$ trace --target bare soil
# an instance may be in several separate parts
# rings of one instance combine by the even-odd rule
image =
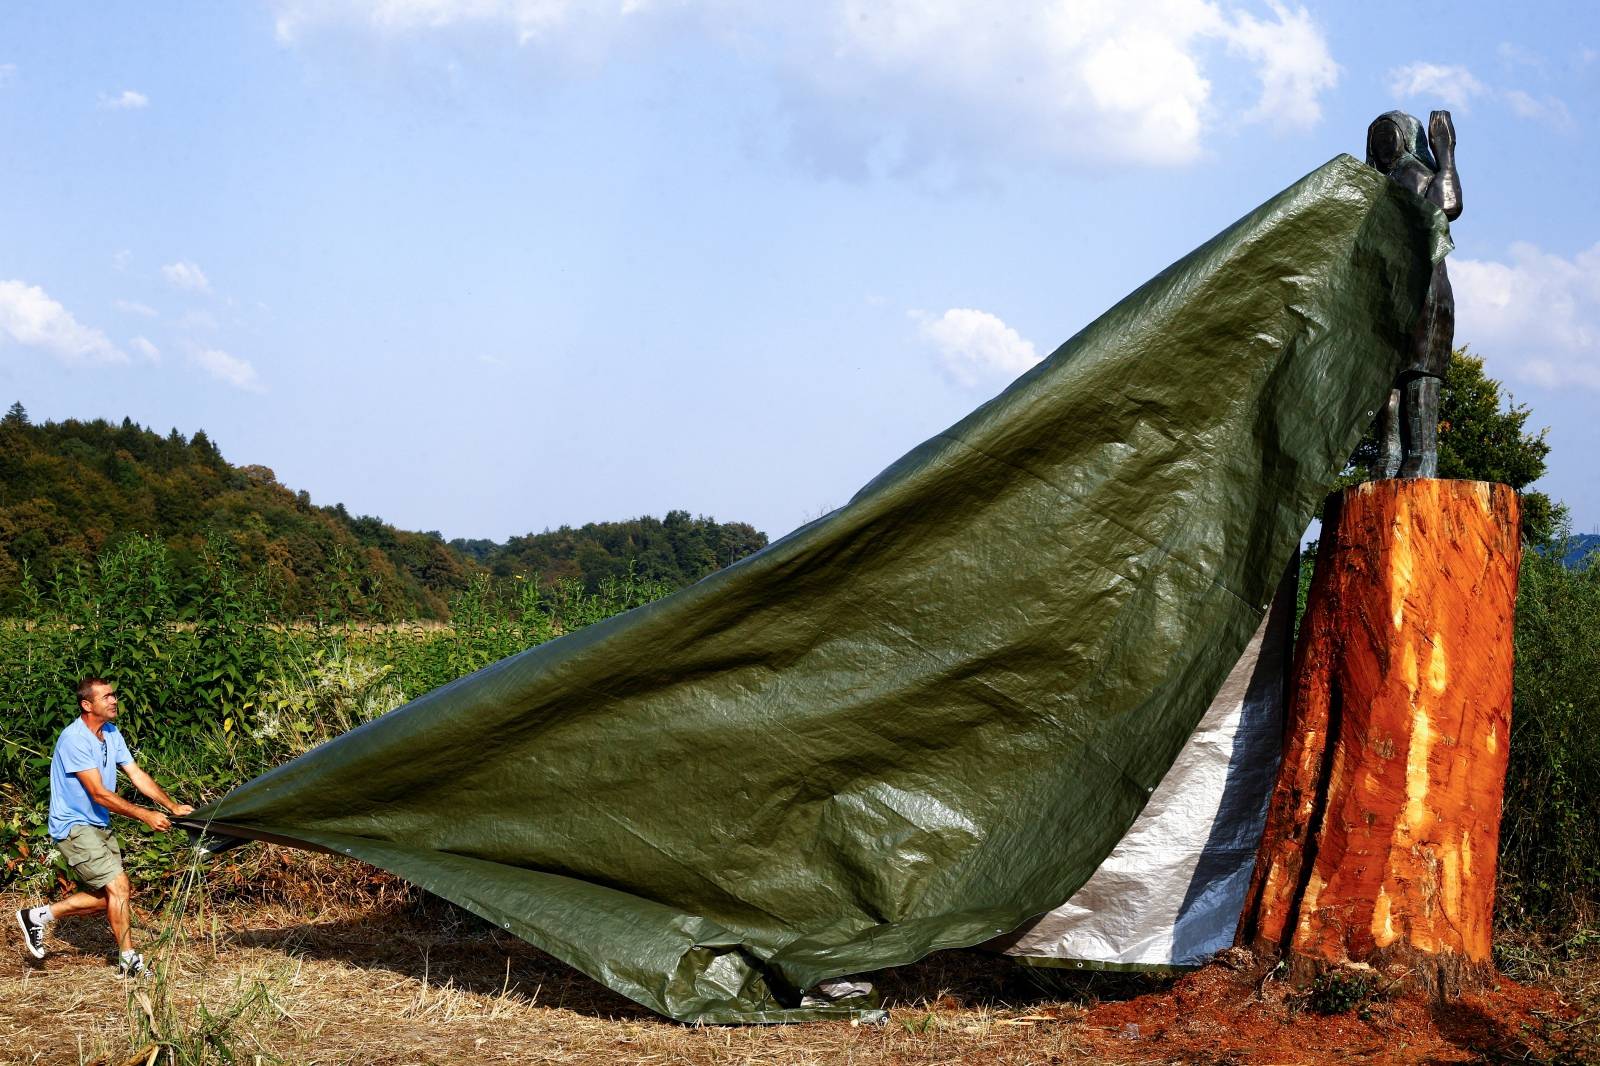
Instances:
[[[84,918],[52,926],[49,956],[40,964],[27,957],[14,930],[0,959],[0,1063],[145,1063],[153,1051],[160,1062],[223,1061],[223,1050],[239,1063],[371,1063],[776,1064],[1333,1063],[1600,1062],[1600,959],[1549,970],[1536,985],[1503,979],[1490,991],[1443,1006],[1418,996],[1378,994],[1352,1013],[1327,1016],[1243,951],[1180,979],[1036,971],[982,952],[945,952],[876,977],[890,1016],[886,1026],[833,1023],[756,1027],[695,1027],[662,1020],[532,947],[445,906],[410,902],[375,908],[329,906],[308,919],[306,909],[243,902],[190,914],[164,942],[150,943],[155,931],[141,930],[147,956],[160,962],[156,976],[124,983],[106,965],[112,944],[102,922]],[[6,921],[22,900],[0,895]]]

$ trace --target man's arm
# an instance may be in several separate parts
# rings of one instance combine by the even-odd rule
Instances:
[[[80,780],[92,801],[108,810],[145,823],[153,829],[164,832],[172,827],[166,814],[152,809],[141,807],[104,788],[98,769],[77,771],[75,776]]]
[[[173,814],[186,815],[195,810],[191,805],[175,803],[153,778],[135,763],[129,762],[120,765],[119,769],[128,776],[129,780],[140,793],[157,803]]]

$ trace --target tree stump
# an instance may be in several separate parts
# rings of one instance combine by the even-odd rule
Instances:
[[[1519,505],[1512,488],[1481,482],[1410,478],[1360,484],[1330,499],[1296,654],[1284,755],[1239,932],[1239,944],[1287,958],[1301,981],[1330,966],[1364,963],[1406,974],[1408,983],[1442,997],[1492,979],[1491,939],[1498,836],[1511,715],[1514,605],[1520,556]]]

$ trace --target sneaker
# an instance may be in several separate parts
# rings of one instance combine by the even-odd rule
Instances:
[[[146,968],[140,953],[132,951],[120,952],[117,966],[120,976],[134,978],[145,976]]]
[[[23,909],[16,912],[16,918],[22,932],[26,948],[35,959],[43,959],[46,954],[44,942],[44,924],[34,920],[27,909]]]

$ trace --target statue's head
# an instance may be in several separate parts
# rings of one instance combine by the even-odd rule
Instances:
[[[1373,121],[1369,127],[1367,139],[1367,164],[1386,174],[1390,173],[1409,156],[1413,158],[1431,170],[1437,169],[1425,138],[1422,123],[1412,115],[1397,110],[1385,113]]]

